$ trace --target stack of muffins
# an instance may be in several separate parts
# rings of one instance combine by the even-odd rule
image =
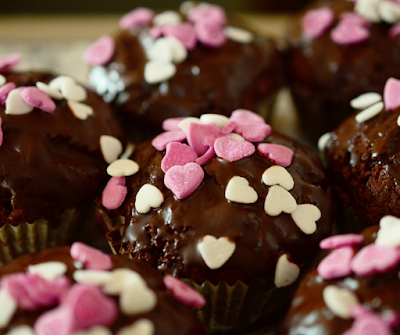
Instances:
[[[89,78],[93,91],[65,75],[17,72],[18,54],[0,58],[0,148],[2,185],[0,207],[0,335],[164,335],[249,334],[250,330],[260,334],[321,335],[400,334],[400,305],[398,301],[400,258],[399,179],[400,100],[399,41],[400,4],[387,0],[325,0],[314,3],[296,17],[288,30],[287,49],[281,50],[276,42],[232,23],[220,6],[187,1],[176,11],[155,12],[149,8],[138,7],[120,18],[118,34],[99,37],[85,52],[82,59],[91,66]],[[286,83],[290,86],[305,134],[315,145],[311,149],[279,133],[268,124],[277,93]],[[96,237],[83,241],[95,246],[108,240],[113,257],[78,240],[83,230]],[[316,152],[317,141],[328,170]]]

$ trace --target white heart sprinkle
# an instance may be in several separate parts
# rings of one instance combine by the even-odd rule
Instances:
[[[391,24],[394,24],[400,21],[400,5],[394,2],[390,1],[381,1],[378,7],[380,16],[384,22]]]
[[[103,292],[108,295],[118,295],[124,290],[125,286],[131,285],[129,283],[140,281],[142,286],[147,285],[141,276],[136,272],[130,269],[124,268],[119,268],[111,272],[111,276],[108,281],[104,284],[103,288]]]
[[[34,107],[26,103],[22,98],[19,89],[14,89],[9,92],[9,93],[6,99],[5,106],[5,112],[6,114],[15,115],[21,115],[29,113],[34,109]]]
[[[86,270],[85,270],[77,270],[73,273],[73,277],[76,282],[86,284],[90,284],[94,285],[99,286],[105,285],[108,281],[110,281],[112,277],[112,273],[109,271]]]
[[[74,334],[72,335],[112,335],[112,333],[110,329],[100,326],[94,326],[88,330],[84,330],[72,333]]]
[[[179,122],[178,127],[183,131],[184,131],[186,134],[190,123],[201,123],[200,119],[195,117],[188,117],[183,120]]]
[[[153,335],[155,330],[154,324],[149,320],[145,319],[140,319],[134,323],[130,326],[126,327],[123,328],[118,331],[117,335]]]
[[[326,305],[333,314],[342,318],[347,319],[351,318],[350,312],[351,308],[359,304],[358,300],[354,293],[349,290],[345,288],[340,288],[337,286],[331,285],[324,288],[323,293],[323,299]]]
[[[2,75],[0,73],[0,86],[4,85],[6,82],[6,78]]]
[[[115,177],[126,176],[130,176],[136,174],[139,170],[139,165],[135,162],[133,160],[127,159],[119,159],[111,163],[107,168],[107,173],[111,176]]]
[[[196,3],[195,1],[191,1],[187,0],[187,1],[182,2],[180,6],[179,7],[180,12],[184,15],[186,15],[188,14],[190,10],[194,9],[196,7]]]
[[[224,27],[224,32],[227,37],[232,40],[239,43],[246,44],[253,42],[254,38],[254,35],[250,32],[246,30],[240,28],[229,26]]]
[[[150,311],[156,306],[157,302],[157,297],[154,291],[149,288],[145,283],[143,284],[144,280],[136,280],[126,285],[121,293],[119,301],[120,307],[122,312],[127,315],[131,315],[138,314]]]
[[[400,115],[397,119],[397,124],[400,128]]]
[[[149,212],[151,208],[158,208],[164,201],[164,196],[162,192],[158,188],[150,184],[146,184],[141,187],[136,196],[135,205],[137,212],[143,214]]]
[[[230,259],[234,252],[236,248],[236,244],[227,237],[223,237],[217,238],[211,235],[205,235],[198,244],[198,249],[204,261],[209,268],[213,270],[220,268]]]
[[[288,286],[295,282],[299,276],[300,272],[300,269],[297,264],[290,262],[288,258],[288,254],[284,254],[279,257],[276,265],[274,282],[276,287],[279,288]]]
[[[166,38],[169,42],[172,48],[172,57],[173,55],[172,61],[175,63],[180,63],[187,59],[188,53],[188,52],[186,48],[181,41],[176,38],[172,36],[168,36],[170,37],[166,37]]]
[[[3,328],[7,326],[11,320],[17,308],[17,304],[15,300],[4,290],[0,290],[0,304],[1,308],[0,319],[0,328]]]
[[[320,137],[318,141],[318,148],[319,152],[324,152],[326,148],[328,142],[331,138],[332,137],[332,133],[331,132],[327,132]]]
[[[297,205],[296,210],[291,214],[292,218],[296,224],[304,234],[309,235],[313,234],[317,228],[316,222],[321,218],[321,212],[317,206],[310,204],[300,204],[302,205]]]
[[[168,10],[154,16],[153,21],[153,25],[157,26],[158,25],[171,25],[178,24],[182,22],[182,18],[178,12],[172,10]]]
[[[172,47],[169,41],[166,37],[162,37],[155,40],[155,41],[147,51],[147,58],[150,60],[166,63],[169,63],[173,61],[173,52]]]
[[[355,119],[357,123],[362,123],[367,121],[371,119],[380,113],[384,108],[384,104],[383,102],[379,102],[366,109],[356,115]]]
[[[71,111],[75,117],[81,120],[85,120],[94,113],[92,107],[82,103],[74,101],[67,101],[68,106]]]
[[[113,162],[118,159],[118,158],[122,152],[123,148],[122,144],[119,139],[109,135],[102,135],[100,138],[100,145],[103,156],[106,162],[109,164]]]
[[[248,181],[246,178],[235,176],[230,179],[226,188],[225,193],[225,198],[233,202],[249,204],[254,203],[258,200],[258,195],[254,188],[250,186]]]
[[[279,185],[289,191],[294,188],[294,181],[292,176],[284,167],[277,165],[275,165],[265,170],[262,176],[262,180],[266,185],[270,186],[275,185]]]
[[[36,274],[49,281],[51,281],[60,276],[64,275],[67,271],[67,266],[66,264],[62,262],[58,262],[54,261],[55,262],[46,262],[28,266],[28,272]]]
[[[133,143],[128,143],[126,146],[124,153],[121,155],[120,159],[128,159],[132,154],[134,152],[135,146]]]
[[[384,246],[394,248],[400,247],[400,219],[396,217],[388,215],[380,219],[380,229],[378,230],[377,237],[375,241],[376,245]]]
[[[76,83],[75,81],[66,80],[61,83],[61,92],[63,96],[66,100],[80,102],[86,100],[87,96],[87,94],[86,89],[82,86]]]
[[[213,114],[204,114],[200,116],[200,119],[201,123],[206,124],[210,124],[212,123],[216,125],[220,128],[224,128],[230,121],[231,120],[227,117],[223,115]]]
[[[62,84],[66,82],[70,82],[75,83],[75,81],[72,77],[63,75],[62,75],[55,78],[51,81],[50,81],[48,85],[51,89],[62,92],[61,91]]]
[[[240,135],[235,133],[231,133],[225,136],[230,137],[236,139],[234,140],[240,141],[244,141],[245,139]]]
[[[296,209],[297,205],[296,201],[292,195],[285,189],[278,185],[275,185],[270,188],[265,200],[264,209],[267,214],[271,216],[278,216],[283,212],[289,214],[293,213]]]
[[[27,325],[20,325],[13,328],[8,332],[7,331],[6,335],[35,335],[33,328]]]
[[[378,7],[380,0],[358,0],[355,4],[354,11],[359,15],[363,17],[367,20],[374,23],[380,22],[380,18],[379,14]]]
[[[371,93],[367,93],[363,94],[356,98],[350,101],[350,104],[352,108],[361,110],[369,107],[377,103],[378,102],[382,101],[382,97],[379,93],[369,92]]]
[[[50,97],[54,99],[60,100],[63,99],[63,96],[60,91],[53,89],[48,85],[42,82],[36,82],[36,87],[40,90],[47,94]]]
[[[144,78],[147,83],[150,84],[160,83],[161,82],[166,81],[174,76],[176,72],[176,68],[175,64],[156,61],[150,61],[146,63],[144,71]]]

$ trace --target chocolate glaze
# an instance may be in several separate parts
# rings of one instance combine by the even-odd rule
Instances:
[[[387,34],[392,25],[383,23],[373,24],[370,29],[371,37],[363,43],[347,46],[341,46],[333,42],[330,37],[330,31],[337,25],[341,13],[353,11],[354,2],[343,0],[325,0],[315,2],[295,18],[288,34],[288,39],[291,46],[287,54],[287,71],[294,100],[300,116],[301,121],[307,136],[316,141],[322,134],[335,128],[347,117],[353,112],[349,104],[350,100],[365,92],[381,92],[388,77],[400,77],[400,47],[398,38],[392,38]],[[307,10],[328,7],[335,12],[335,20],[331,27],[321,36],[315,39],[305,38],[302,33],[302,20]]]
[[[57,106],[56,112],[50,114],[35,108],[31,113],[23,115],[5,115],[5,106],[0,106],[0,116],[2,120],[2,128],[4,136],[3,143],[0,147],[0,227],[8,223],[16,226],[21,222],[32,222],[38,219],[48,219],[63,212],[65,209],[78,208],[88,201],[93,199],[97,190],[104,185],[107,177],[105,170],[107,165],[102,156],[99,140],[101,135],[111,135],[123,141],[124,137],[122,130],[115,117],[111,108],[104,103],[101,98],[91,91],[87,90],[88,97],[84,103],[94,108],[94,115],[83,121],[76,118],[68,108],[66,100],[54,100]],[[56,76],[50,74],[36,73],[3,73],[8,82],[13,82],[20,86],[34,86],[38,80],[47,83]]]
[[[113,269],[122,268],[128,268],[139,273],[144,279],[149,287],[154,290],[157,296],[157,305],[152,311],[131,316],[127,316],[120,313],[116,321],[110,328],[115,335],[120,328],[131,325],[136,321],[142,318],[148,319],[154,323],[155,327],[155,331],[154,335],[199,335],[208,334],[204,327],[197,318],[192,309],[178,302],[164,286],[161,273],[148,266],[121,256],[111,256],[113,264]],[[55,247],[38,253],[24,256],[14,261],[0,270],[0,278],[4,275],[19,272],[25,272],[29,265],[52,261],[64,262],[68,267],[67,276],[73,284],[74,282],[72,275],[75,270],[74,260],[70,257],[70,247]],[[34,311],[27,311],[19,308],[10,323],[9,327],[0,329],[0,335],[4,335],[13,327],[24,324],[32,326],[39,315],[43,313],[45,309]]]
[[[400,287],[400,283],[398,275],[400,266],[386,273],[376,275],[367,277],[359,277],[354,275],[344,278],[326,281],[319,277],[316,268],[312,270],[301,283],[287,315],[284,321],[282,334],[299,335],[335,335],[342,334],[352,326],[353,319],[343,319],[334,315],[326,306],[323,300],[322,293],[324,288],[329,285],[335,285],[353,290],[360,302],[367,306],[372,306],[373,311],[381,313],[387,310],[393,310],[400,313],[400,301],[399,297]],[[376,233],[379,227],[375,226],[365,230],[363,234],[366,238],[363,245],[359,246],[358,249],[367,244],[373,243],[376,237]],[[400,327],[393,328],[393,334],[397,335],[400,334]]]

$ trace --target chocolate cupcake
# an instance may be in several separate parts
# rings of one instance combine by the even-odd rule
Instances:
[[[0,318],[0,334],[73,335],[113,334],[168,335],[204,335],[209,334],[196,316],[191,306],[199,307],[204,305],[205,301],[198,293],[172,276],[165,276],[150,267],[122,256],[110,256],[77,241],[70,247],[55,247],[36,254],[27,255],[15,260],[0,270],[0,301],[2,308]]]
[[[70,77],[41,73],[25,73],[5,72],[0,59],[0,82],[0,115],[1,121],[0,144],[0,181],[0,266],[23,254],[34,252],[53,246],[69,244],[74,239],[97,194],[107,181],[106,166],[121,149],[124,138],[122,130],[110,107],[102,101],[101,97],[77,83]]]
[[[169,11],[156,14],[147,8],[137,8],[120,19],[121,32],[114,37],[105,36],[89,47],[84,56],[85,61],[93,66],[89,78],[90,82],[104,99],[115,107],[126,125],[131,128],[139,129],[143,138],[149,138],[160,133],[163,120],[168,118],[179,117],[198,117],[205,113],[212,113],[228,115],[236,108],[263,109],[265,116],[283,82],[282,67],[280,55],[272,41],[243,29],[227,25],[227,18],[223,9],[219,6],[204,4],[197,6],[185,3],[182,7],[182,15],[174,11]]]
[[[301,123],[307,136],[316,141],[322,134],[335,128],[347,117],[351,115],[352,111],[349,105],[350,100],[365,92],[382,92],[383,85],[389,76],[400,77],[400,53],[399,38],[400,4],[394,1],[380,1],[362,0],[355,2],[343,0],[332,0],[330,1],[317,1],[295,18],[288,35],[290,47],[287,56],[287,71],[294,100],[298,110]]]
[[[400,241],[399,236],[400,220],[392,216],[385,216],[380,222],[380,226],[369,227],[361,234],[350,234],[333,236],[321,242],[321,249],[335,249],[325,257],[318,266],[308,274],[300,285],[283,324],[283,334],[353,335],[364,334],[400,334],[400,301],[399,297],[400,287],[399,275],[400,265],[399,251]]]
[[[273,132],[260,116],[245,110],[236,110],[230,118],[209,113],[198,119],[167,119],[163,125],[168,131],[138,146],[130,158],[139,165],[137,173],[130,177],[113,177],[103,192],[102,208],[110,225],[116,222],[123,224],[108,235],[116,251],[144,262],[184,280],[205,296],[208,302],[207,306],[199,311],[200,317],[215,331],[239,330],[282,308],[287,303],[294,292],[298,278],[309,268],[316,257],[319,240],[331,234],[333,209],[329,184],[319,159],[311,150],[286,137]]]

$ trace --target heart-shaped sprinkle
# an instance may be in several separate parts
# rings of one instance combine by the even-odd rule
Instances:
[[[120,159],[127,159],[133,154],[135,147],[135,145],[133,143],[129,142],[128,143],[125,148],[125,150],[120,157]]]
[[[396,267],[399,261],[398,252],[395,248],[391,248],[383,246],[379,246],[374,244],[372,244],[362,248],[353,259],[351,266],[352,271],[356,274],[360,276],[370,276],[379,273],[384,273]]]
[[[325,150],[328,143],[332,136],[332,133],[330,132],[326,132],[328,133],[323,134],[319,139],[317,144],[319,152],[323,153]]]
[[[86,270],[77,270],[73,272],[73,277],[76,282],[83,284],[88,284],[98,286],[102,286],[112,279],[112,273],[109,271]]]
[[[21,91],[18,89],[13,89],[8,93],[5,104],[5,112],[6,114],[15,115],[20,115],[30,113],[33,109],[34,107],[28,104],[22,99],[21,95]]]
[[[324,250],[335,249],[347,246],[352,246],[361,244],[364,240],[364,236],[359,234],[340,234],[342,235],[337,235],[326,238],[320,242],[319,247]]]
[[[174,76],[176,72],[176,66],[171,63],[167,63],[156,61],[150,61],[146,63],[144,71],[144,77],[145,81],[149,84],[154,84],[166,81]]]
[[[196,23],[201,22],[209,23],[210,22],[220,26],[224,26],[227,22],[227,18],[225,12],[223,8],[217,5],[210,5],[208,4],[203,6],[198,6],[189,11],[187,15],[188,20]]]
[[[55,103],[54,102],[47,94],[40,90],[36,87],[28,87],[21,89],[20,93],[22,98],[25,102],[33,107],[38,108],[44,111],[49,113],[53,113],[55,111],[56,107]]]
[[[121,29],[126,30],[132,29],[136,27],[141,26],[150,25],[152,22],[155,15],[154,11],[150,9],[143,7],[139,7],[135,9],[122,16],[119,22],[119,25]]]
[[[0,319],[0,328],[4,328],[7,327],[17,309],[17,302],[8,294],[6,290],[2,289],[0,291],[0,304],[1,308]]]
[[[173,143],[168,143],[166,149],[166,153],[161,162],[161,170],[165,173],[171,168],[178,165],[183,166],[190,162],[194,162],[198,157],[197,153],[190,147],[188,145],[175,142],[171,142]]]
[[[36,82],[36,87],[40,90],[47,94],[50,97],[54,99],[60,100],[63,99],[61,92],[53,89],[48,85],[42,82]]]
[[[127,159],[119,159],[111,163],[107,168],[107,172],[109,175],[114,177],[129,176],[136,174],[139,170],[139,165],[135,162],[133,160]]]
[[[229,122],[226,126],[221,129],[221,135],[223,135],[223,136],[231,134],[235,129],[237,127],[237,123],[234,121],[229,121]]]
[[[270,186],[275,185],[279,185],[289,191],[294,188],[294,181],[292,176],[286,169],[279,165],[275,165],[265,170],[262,176],[262,180],[266,185]]]
[[[200,119],[195,117],[188,117],[181,120],[178,125],[180,129],[186,133],[187,133],[188,129],[190,123],[201,123]]]
[[[177,39],[184,45],[187,50],[193,50],[196,46],[197,40],[196,31],[192,24],[188,23],[181,23],[179,24],[165,25],[163,28],[163,32],[164,36],[171,36]]]
[[[75,80],[72,77],[68,76],[62,75],[55,78],[49,82],[48,86],[52,89],[58,91],[62,92],[61,91],[62,86],[67,82],[72,83],[70,84],[74,83],[76,84]]]
[[[263,140],[269,135],[271,134],[271,128],[269,125],[265,124],[248,124],[246,125],[239,125],[235,128],[235,132],[238,133],[243,136],[244,139],[251,142],[259,142]]]
[[[316,223],[321,217],[321,212],[317,206],[310,204],[300,204],[302,205],[297,205],[296,209],[291,215],[293,220],[298,227],[304,234],[309,235],[314,234],[317,229]]]
[[[67,271],[67,266],[65,263],[61,262],[51,261],[53,262],[45,262],[34,265],[29,265],[28,267],[28,271],[33,274],[36,274],[49,281],[51,281],[55,279],[60,276],[64,275]]]
[[[66,79],[61,82],[61,92],[64,98],[70,102],[70,101],[79,102],[86,100],[87,96],[87,94],[86,89],[82,86],[78,84],[71,78],[73,80]]]
[[[0,87],[0,105],[5,105],[7,97],[8,97],[9,93],[13,90],[17,88],[16,84],[14,83],[8,83]]]
[[[285,287],[290,285],[296,281],[300,274],[300,269],[298,265],[290,261],[289,262],[288,254],[284,254],[279,257],[276,265],[274,283],[277,288]]]
[[[245,141],[245,139],[240,135],[235,133],[231,133],[225,136],[231,138],[232,138],[238,141]]]
[[[187,139],[188,143],[198,155],[202,155],[208,150],[209,146],[213,145],[215,140],[220,136],[220,128],[216,125],[212,123],[208,124],[189,123],[187,131]]]
[[[6,335],[35,335],[34,331],[30,326],[24,325],[20,325],[11,329]]]
[[[122,293],[125,288],[133,283],[136,283],[136,285],[145,286],[147,285],[141,276],[136,272],[130,269],[126,268],[119,268],[110,272],[111,276],[108,281],[104,283],[103,288],[103,292],[108,295],[118,295]]]
[[[368,313],[368,314],[358,317],[353,323],[351,328],[343,333],[343,335],[364,335],[366,334],[393,335],[393,333],[385,321],[379,316],[374,313]]]
[[[127,315],[133,315],[151,311],[157,304],[157,297],[154,291],[150,289],[147,285],[143,280],[135,280],[124,287],[119,300],[120,307],[122,312]]]
[[[357,123],[362,123],[367,121],[378,115],[384,108],[384,104],[383,102],[379,102],[361,112],[356,115],[355,119]]]
[[[225,193],[225,198],[233,202],[249,204],[254,203],[258,200],[258,195],[256,191],[250,186],[248,180],[245,178],[237,176],[231,178],[226,188]]]
[[[197,3],[195,1],[187,0],[185,1],[183,1],[179,6],[179,10],[181,14],[186,15],[193,9],[197,7]]]
[[[343,20],[332,30],[330,35],[332,40],[336,43],[340,45],[349,45],[361,43],[367,40],[370,36],[370,32],[367,28],[352,21]]]
[[[134,323],[130,326],[125,327],[120,330],[119,331],[117,335],[153,335],[155,331],[155,329],[154,325],[150,320],[144,319],[140,319]]]
[[[232,256],[236,248],[235,242],[231,241],[229,237],[223,237],[217,238],[211,235],[204,235],[198,245],[198,250],[204,261],[209,268],[213,270],[221,268]]]
[[[394,25],[390,28],[388,33],[391,38],[394,38],[400,35],[400,23],[398,23]]]
[[[146,184],[141,187],[136,196],[135,205],[137,212],[143,214],[149,212],[151,208],[159,208],[164,201],[164,196],[162,192],[158,188],[150,184]]]
[[[18,65],[21,59],[21,55],[16,53],[15,54],[11,54],[4,56],[0,58],[0,72],[10,71],[11,70],[17,65]]]
[[[151,37],[155,40],[163,36],[163,26],[154,26],[150,28],[148,32]]]
[[[186,139],[186,135],[183,131],[179,130],[174,130],[176,131],[171,131],[165,132],[159,135],[152,140],[152,144],[155,149],[159,151],[162,151],[166,149],[167,145],[168,144],[174,142],[182,142]]]
[[[231,115],[230,120],[236,122],[238,126],[239,125],[252,124],[265,124],[265,120],[259,115],[255,113],[248,110],[240,109],[237,110],[233,111]]]
[[[199,293],[195,290],[180,280],[169,274],[164,276],[163,281],[167,289],[170,290],[175,299],[186,305],[191,306],[197,308],[201,308],[206,305],[206,301],[204,297]]]
[[[83,264],[86,268],[94,270],[111,270],[113,265],[110,256],[106,254],[101,251],[80,242],[74,242],[71,247],[70,252],[71,257],[75,260]]]
[[[119,208],[125,200],[127,193],[126,181],[124,176],[119,177],[112,177],[108,182],[102,194],[102,205],[106,208],[111,210]]]
[[[352,108],[362,110],[371,106],[377,103],[378,102],[382,101],[382,96],[378,93],[371,92],[369,93],[365,93],[350,101],[350,104]]]
[[[398,23],[400,20],[400,6],[398,3],[390,1],[380,1],[378,7],[379,13],[382,20],[387,23],[392,24]]]
[[[153,19],[153,25],[157,26],[164,25],[172,25],[181,23],[182,19],[179,13],[175,11],[171,10],[168,10],[156,15]]]
[[[334,13],[330,8],[324,7],[322,8],[308,11],[304,17],[303,27],[303,31],[304,35],[312,39],[314,39],[322,35],[332,24],[334,20]]]
[[[147,51],[147,57],[149,60],[166,63],[170,63],[173,62],[173,51],[172,46],[169,40],[170,39],[164,38],[166,37],[161,37],[156,40]]]
[[[339,288],[338,286],[330,285],[325,287],[323,291],[323,299],[326,305],[332,313],[344,319],[347,319],[351,317],[350,310],[354,307],[360,303],[354,293],[349,290],[345,288]]]
[[[113,335],[113,334],[110,329],[100,326],[95,326],[87,330],[75,332],[74,331],[73,335]]]
[[[283,212],[289,214],[293,213],[296,209],[297,205],[295,198],[286,190],[280,186],[275,185],[270,188],[265,200],[264,209],[267,214],[271,216],[278,216]]]
[[[35,322],[34,327],[35,335],[69,335],[73,333],[74,327],[74,323],[73,312],[69,307],[63,306],[45,312],[38,317]]]
[[[213,124],[217,126],[221,129],[222,129],[230,123],[230,122],[229,118],[223,115],[215,114],[204,114],[200,116],[200,119],[201,123],[206,124]]]
[[[380,220],[380,228],[377,234],[377,237],[375,243],[376,245],[390,247],[395,248],[400,247],[400,219],[393,216],[387,215]]]
[[[358,0],[355,4],[354,10],[357,14],[361,16],[370,22],[375,23],[380,22],[380,17],[378,7],[380,0]]]
[[[106,35],[101,37],[95,42],[88,47],[83,54],[83,58],[84,62],[92,66],[96,66],[105,65],[110,62],[113,57],[115,49],[115,44],[114,39],[110,36]]]
[[[230,26],[226,26],[223,30],[226,36],[230,39],[236,42],[244,44],[248,44],[254,41],[254,35],[250,32],[246,30],[239,28]]]
[[[320,262],[318,266],[318,273],[324,280],[328,280],[345,277],[352,273],[351,266],[351,262],[353,258],[354,254],[354,249],[349,246],[337,249],[333,251]]]
[[[91,106],[81,103],[74,101],[67,101],[68,106],[70,110],[75,117],[80,120],[85,120],[90,116],[94,114],[93,108]]]
[[[164,182],[166,187],[170,189],[179,200],[181,200],[187,197],[191,194],[198,188],[202,181],[204,177],[204,172],[200,165],[193,163],[189,163],[184,166],[175,166],[171,168],[165,173]]]
[[[262,143],[257,146],[257,153],[263,157],[267,157],[271,161],[281,166],[286,167],[290,166],[294,155],[294,151],[286,146],[275,144],[266,143]]]
[[[196,163],[200,165],[204,165],[206,163],[215,156],[215,151],[213,147],[214,146],[210,146],[204,155],[201,156],[196,159],[195,162]]]
[[[0,86],[2,86],[7,82],[6,78],[2,75],[0,73]]]
[[[121,141],[113,136],[107,135],[102,135],[100,138],[100,145],[102,153],[103,156],[105,161],[109,164],[113,162],[118,159],[118,158],[122,152],[123,148]]]
[[[178,131],[182,129],[179,126],[180,122],[186,119],[186,117],[181,117],[179,118],[170,118],[163,121],[162,125],[162,129],[165,131]]]
[[[172,61],[175,63],[180,63],[187,59],[188,53],[188,52],[184,44],[178,39],[173,36],[171,36],[166,38],[170,46],[172,53]]]
[[[371,23],[361,16],[356,14],[353,12],[345,12],[340,15],[340,20],[342,20],[351,21],[351,22],[359,25],[364,26],[368,28],[371,26]]]
[[[249,142],[245,141],[239,141],[233,138],[227,136],[223,136],[216,139],[214,143],[214,148],[217,156],[226,160],[231,163],[242,159],[250,156],[255,153],[255,148],[253,144]]]
[[[400,80],[393,78],[389,78],[386,83],[384,89],[384,102],[386,110],[389,111],[397,109],[400,105]]]
[[[220,47],[227,42],[227,38],[223,30],[222,26],[219,25],[212,22],[204,22],[200,21],[195,24],[195,28],[197,35],[198,40],[204,45],[209,47],[216,48]]]

